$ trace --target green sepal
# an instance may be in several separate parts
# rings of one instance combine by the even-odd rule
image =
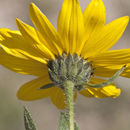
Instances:
[[[115,79],[119,76],[120,76],[120,75],[124,70],[126,67],[126,65],[124,66],[119,70],[110,78],[106,81],[100,84],[95,84],[85,83],[81,83],[82,85],[86,85],[93,88],[99,88],[112,84]]]
[[[82,72],[83,68],[83,64],[84,60],[83,58],[81,59],[77,62],[78,69],[77,67],[77,75],[78,75]]]
[[[76,121],[74,124],[74,130],[79,130],[79,126],[78,128]]]
[[[50,79],[54,82],[55,81],[56,82],[60,82],[60,78],[58,77],[56,73],[49,69],[48,70]]]
[[[28,130],[36,130],[36,128],[31,116],[27,109],[24,107],[24,121],[25,129]]]
[[[61,78],[65,77],[66,73],[67,73],[66,66],[63,60],[60,60],[59,65],[59,73],[57,73],[63,77]]]
[[[88,83],[89,80],[92,75],[93,71],[92,67],[91,62],[87,62],[86,59],[82,58],[76,54],[72,55],[70,54],[66,55],[64,52],[63,55],[58,55],[54,60],[50,60],[48,63],[48,71],[50,79],[54,84],[64,90],[64,88],[63,84],[68,80],[73,82],[75,87],[74,90],[76,87],[76,90],[81,90],[84,86],[78,83]],[[53,86],[53,84],[48,84],[50,85],[43,86],[42,89],[47,88],[49,88]]]
[[[70,70],[72,69],[73,61],[71,54],[68,54],[67,58],[65,60],[66,68],[67,72],[67,76],[71,75],[70,74]]]
[[[61,112],[60,117],[59,125],[59,129],[57,130],[68,130],[68,126],[67,117],[65,113]]]
[[[39,88],[40,89],[46,89],[56,86],[58,84],[51,83],[49,84],[47,84]]]
[[[48,62],[48,68],[49,68],[54,72],[56,73],[54,74],[58,74],[58,70],[59,64],[58,65],[56,58],[53,62],[51,61]]]
[[[73,66],[71,70],[70,76],[73,78],[76,76],[77,72],[77,64],[75,64],[77,63],[73,64]]]
[[[83,65],[85,66],[83,66],[85,70],[89,68],[91,66],[92,62],[88,62]]]
[[[73,61],[76,62],[80,59],[79,58],[77,54],[75,54],[77,53],[73,54]]]

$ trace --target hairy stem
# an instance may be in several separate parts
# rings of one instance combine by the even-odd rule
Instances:
[[[74,86],[73,82],[72,82],[68,80],[69,81],[65,81],[64,85],[66,98],[67,110],[68,110],[67,112],[67,116],[68,120],[67,118],[68,122],[68,130],[74,130]]]

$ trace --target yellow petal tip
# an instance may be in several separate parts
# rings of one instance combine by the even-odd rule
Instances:
[[[19,27],[22,23],[22,21],[20,19],[16,18],[16,22],[18,29]]]
[[[36,7],[36,6],[32,1],[30,4],[30,8]]]
[[[25,25],[25,23],[19,19],[17,17],[16,21],[16,25],[17,23],[18,28],[23,25]]]
[[[31,1],[30,6],[36,5],[32,2]]]
[[[29,10],[31,14],[37,7],[34,3],[30,3],[30,5]]]
[[[126,23],[130,22],[129,21],[129,16],[124,16],[123,18],[122,16],[122,21]]]
[[[125,18],[129,23],[129,16],[125,16]]]
[[[121,89],[117,89],[117,90],[114,96],[113,97],[113,98],[117,98],[119,95],[120,97],[121,91],[122,93]]]
[[[20,21],[20,19],[16,18],[16,23],[19,23]]]

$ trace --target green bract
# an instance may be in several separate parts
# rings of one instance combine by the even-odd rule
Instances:
[[[93,68],[92,70],[91,62],[87,62],[87,60],[83,58],[82,58],[76,54],[72,55],[68,54],[69,55],[63,54],[62,56],[58,55],[54,60],[50,60],[48,63],[48,70],[50,78],[55,85],[61,87],[64,91],[64,85],[63,87],[64,82],[68,80],[72,82],[73,82],[74,86],[74,90],[81,90],[83,87],[81,83],[84,83],[82,82],[88,83],[89,80],[93,73]]]

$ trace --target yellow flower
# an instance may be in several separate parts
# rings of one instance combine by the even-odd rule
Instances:
[[[124,65],[128,65],[121,75],[122,76],[130,78],[130,49],[110,50],[110,49],[119,39],[123,33],[129,21],[129,17],[127,16],[122,17],[113,21],[108,24],[105,24],[106,16],[105,8],[102,0],[92,0],[86,9],[82,13],[80,7],[78,0],[64,0],[63,5],[59,14],[57,25],[57,31],[49,21],[45,15],[32,3],[30,5],[30,14],[32,21],[36,28],[34,28],[24,23],[17,19],[16,21],[19,31],[14,31],[4,28],[0,30],[0,64],[4,66],[9,69],[22,74],[34,75],[38,77],[37,78],[23,85],[19,90],[17,94],[18,98],[22,100],[30,101],[47,97],[50,97],[51,101],[60,109],[65,108],[65,98],[63,90],[57,87],[53,87],[46,89],[39,90],[39,88],[47,84],[51,83],[48,72],[48,61],[55,59],[55,56],[61,55],[64,53],[73,55],[75,53],[87,60],[92,62],[92,66],[94,69],[93,75],[97,77],[91,77],[90,82],[96,84],[103,82],[104,80],[99,77],[110,77]],[[92,88],[88,87],[84,90],[79,91],[79,93],[87,97],[95,97],[99,98],[110,97],[116,98],[120,93],[122,91],[113,84],[101,88]],[[77,94],[75,91],[75,99]]]

